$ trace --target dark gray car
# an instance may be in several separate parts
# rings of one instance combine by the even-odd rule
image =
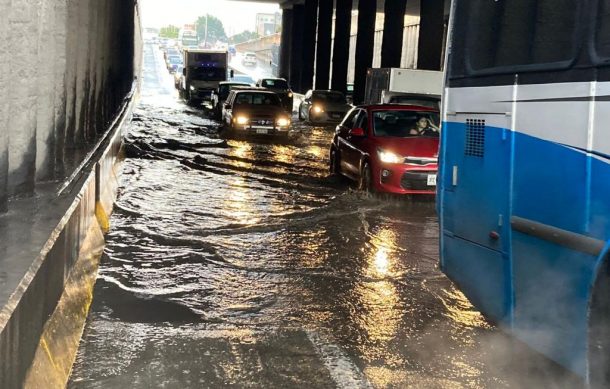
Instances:
[[[237,87],[249,87],[250,84],[243,82],[237,82],[230,81],[226,82],[220,82],[217,90],[215,90],[212,96],[212,113],[217,120],[220,120],[222,117],[222,113],[223,105],[229,95],[230,91]]]
[[[256,86],[268,89],[276,93],[280,99],[284,108],[287,112],[292,113],[293,107],[293,93],[288,83],[285,79],[281,78],[264,78],[257,81]]]
[[[300,105],[298,110],[299,120],[306,120],[313,124],[339,123],[352,106],[347,103],[345,95],[341,92],[329,90],[309,90],[306,94],[303,101]]]

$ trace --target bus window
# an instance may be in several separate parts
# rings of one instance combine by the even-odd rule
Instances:
[[[607,59],[610,58],[610,0],[599,0],[599,7],[597,15],[598,20],[597,21],[596,44],[596,50],[599,57]]]
[[[478,71],[492,68],[509,67],[560,62],[573,59],[576,51],[575,38],[579,6],[577,0],[542,0],[538,1],[522,0],[502,0],[498,1],[482,0],[470,1],[470,15],[475,15],[468,33],[470,47],[468,59],[473,70]]]

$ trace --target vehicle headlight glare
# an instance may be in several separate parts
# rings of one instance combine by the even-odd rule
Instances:
[[[281,118],[277,119],[277,125],[280,127],[285,127],[290,125],[290,120],[286,118]]]
[[[293,93],[291,92],[290,92],[286,95],[290,98],[294,97],[293,96]]]
[[[191,85],[190,88],[191,91],[195,91],[197,89],[195,87]]]
[[[248,124],[249,120],[247,117],[243,116],[238,116],[236,119],[236,123],[240,125],[243,125]]]
[[[401,158],[396,154],[391,152],[382,150],[378,150],[378,154],[381,161],[385,163],[399,163],[401,162]]]
[[[320,106],[315,106],[314,105],[313,110],[316,113],[320,113],[324,112],[323,108]]]

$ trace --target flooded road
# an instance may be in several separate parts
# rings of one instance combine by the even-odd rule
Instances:
[[[577,379],[506,336],[486,321],[438,269],[438,226],[433,202],[371,198],[356,191],[348,182],[327,175],[328,148],[333,128],[315,128],[297,124],[288,142],[222,141],[217,122],[206,119],[201,111],[180,103],[157,47],[146,45],[142,97],[127,139],[121,193],[115,208],[95,291],[94,300],[69,388],[195,388],[246,387],[361,388],[414,387],[430,388],[478,387],[577,387]]]

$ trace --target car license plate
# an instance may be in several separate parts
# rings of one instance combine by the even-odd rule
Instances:
[[[256,129],[256,133],[259,134],[267,134],[268,132],[268,130],[266,129]]]
[[[437,176],[435,175],[428,175],[427,178],[427,185],[430,186],[436,186],[436,180]]]

